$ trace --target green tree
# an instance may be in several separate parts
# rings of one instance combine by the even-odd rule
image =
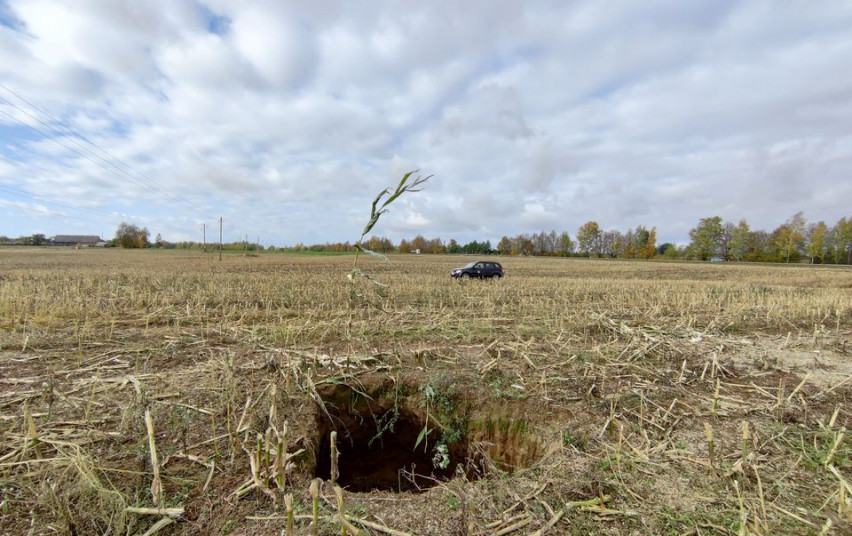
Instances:
[[[825,257],[826,235],[829,229],[823,220],[808,227],[807,236],[807,252],[812,264],[823,263]]]
[[[559,235],[558,242],[558,251],[561,256],[567,256],[571,254],[574,250],[575,244],[566,230]]]
[[[30,242],[32,245],[39,246],[43,245],[47,243],[47,240],[44,234],[33,234],[30,238]]]
[[[728,250],[729,260],[742,261],[746,256],[749,250],[750,236],[750,229],[749,225],[745,219],[741,219],[739,223],[730,231],[730,237],[728,241]]]
[[[852,264],[852,218],[843,217],[833,226],[828,234],[828,238],[830,245],[831,256],[836,264],[847,263]]]
[[[577,237],[578,248],[580,252],[589,255],[600,255],[601,237],[601,229],[597,222],[593,221],[589,221],[581,226],[578,230]]]
[[[116,231],[115,240],[117,244],[124,248],[143,248],[148,246],[150,234],[146,227],[141,228],[135,225],[124,222],[122,222]]]
[[[723,237],[723,227],[721,217],[715,216],[716,217],[702,218],[696,228],[691,229],[689,232],[691,243],[689,247],[693,256],[702,260],[707,260],[716,255],[721,245]]]
[[[669,247],[674,247],[676,250],[676,246],[671,243],[667,242],[660,245],[656,248],[656,254],[661,256],[665,254]]]
[[[662,254],[664,258],[669,260],[673,260],[677,259],[680,255],[678,248],[673,244],[664,244],[665,248]]]

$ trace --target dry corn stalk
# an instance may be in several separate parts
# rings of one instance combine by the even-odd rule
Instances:
[[[150,409],[146,408],[145,413],[145,420],[148,436],[148,440],[152,467],[153,469],[153,477],[151,487],[152,502],[155,504],[162,507],[164,503],[164,499],[162,485],[160,475],[160,468],[156,448],[154,430],[152,418],[150,413]]]

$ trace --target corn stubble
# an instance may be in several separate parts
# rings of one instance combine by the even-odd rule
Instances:
[[[852,272],[840,269],[528,258],[500,258],[510,275],[500,282],[451,282],[448,271],[467,260],[446,256],[391,256],[389,263],[366,255],[355,267],[390,289],[355,302],[342,274],[353,273],[352,258],[295,256],[226,257],[220,264],[213,256],[176,251],[18,250],[0,250],[0,533],[8,534],[343,534],[844,534],[852,530],[852,450],[849,433],[852,386]],[[482,411],[513,412],[512,433],[533,436],[543,446],[532,463],[514,470],[484,459],[495,447],[471,435],[472,468],[420,494],[353,493],[314,478],[316,417],[327,411],[317,389],[332,381],[356,387],[378,377],[404,378],[416,386],[442,379]],[[343,459],[352,448],[337,440],[333,453]]]

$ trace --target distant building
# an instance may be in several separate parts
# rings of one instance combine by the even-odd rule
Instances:
[[[57,235],[51,239],[51,244],[57,246],[91,247],[105,247],[107,243],[98,236],[88,235]]]

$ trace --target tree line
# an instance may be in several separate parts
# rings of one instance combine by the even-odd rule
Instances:
[[[808,262],[816,264],[852,264],[852,218],[843,217],[831,226],[822,221],[808,223],[803,214],[799,212],[772,231],[753,230],[744,218],[737,223],[725,222],[718,216],[701,219],[696,227],[689,232],[691,243],[679,253],[688,258],[707,260],[713,258],[736,261],[781,262]]]
[[[623,231],[612,229],[604,230],[597,221],[589,221],[580,226],[573,237],[568,231],[558,232],[554,230],[520,234],[513,237],[503,236],[493,248],[490,241],[472,241],[462,245],[454,239],[445,242],[440,238],[425,238],[421,234],[410,240],[403,238],[397,246],[387,238],[374,236],[362,244],[365,248],[382,253],[407,253],[454,254],[458,253],[511,255],[647,259],[719,260],[745,262],[774,262],[791,263],[808,262],[816,264],[852,264],[852,218],[844,217],[831,226],[822,221],[809,223],[800,211],[772,231],[752,229],[745,218],[736,223],[724,221],[720,216],[701,218],[696,226],[689,231],[690,243],[680,246],[670,243],[657,244],[657,228],[640,225]],[[349,243],[331,243],[306,246],[299,244],[287,250],[346,251],[354,249]]]
[[[418,235],[411,239],[403,239],[397,244],[385,237],[373,236],[363,242],[362,247],[380,253],[475,254],[650,259],[720,260],[746,262],[769,262],[830,264],[852,264],[852,217],[843,217],[831,226],[824,221],[808,222],[800,211],[771,231],[752,228],[745,218],[735,222],[725,221],[719,216],[701,218],[696,226],[689,231],[689,244],[679,246],[668,242],[657,246],[657,228],[640,225],[626,230],[603,229],[597,221],[589,221],[579,227],[573,237],[568,231],[544,231],[502,237],[494,247],[489,240],[480,241],[474,240],[463,244],[453,239],[445,242],[440,237],[428,238]],[[158,233],[153,243],[147,228],[121,222],[109,245],[130,248],[156,247],[190,249],[218,249],[218,244],[188,241],[168,243]],[[354,245],[346,242],[305,245],[300,243],[289,247],[262,246],[244,241],[223,244],[223,249],[238,251],[279,251],[350,252],[355,250]],[[45,245],[51,242],[43,233],[15,238],[0,236],[0,245]]]

